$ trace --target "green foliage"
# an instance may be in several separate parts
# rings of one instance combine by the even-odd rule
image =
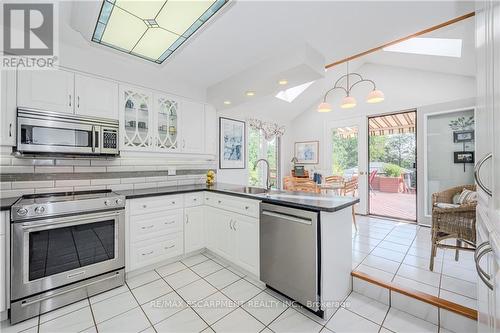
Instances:
[[[384,166],[384,173],[385,173],[387,177],[400,177],[401,175],[402,169],[400,166],[393,164],[388,164]]]
[[[270,165],[271,179],[271,185],[276,188],[277,174],[277,139],[267,142],[258,130],[250,129],[248,137],[248,167],[249,175],[248,182],[250,186],[265,186],[263,178],[261,180],[262,168],[265,168],[264,164],[260,164],[255,168],[256,161],[262,157],[267,159]]]
[[[332,168],[333,174],[339,175],[343,175],[344,171],[347,169],[355,167],[358,165],[358,136],[348,137],[342,137],[337,131],[333,131],[332,140],[332,158],[333,164]]]
[[[474,117],[475,116],[471,116],[466,118],[465,116],[460,116],[462,117],[459,117],[455,120],[451,120],[449,124],[449,127],[453,130],[464,130],[473,129],[473,126],[475,122]]]
[[[384,150],[384,155],[379,161],[388,163],[392,163],[397,165],[401,167],[410,169],[414,167],[413,164],[415,161],[415,155],[416,149],[415,144],[416,142],[414,134],[410,133],[404,133],[402,134],[394,134],[385,136],[386,140]]]
[[[371,136],[369,140],[370,161],[383,161],[386,153],[385,148],[387,140],[387,136]]]

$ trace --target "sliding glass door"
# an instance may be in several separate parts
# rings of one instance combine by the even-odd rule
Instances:
[[[370,117],[368,121],[369,129],[369,173],[368,177],[369,197],[369,214],[412,221],[416,221],[417,216],[416,201],[417,203],[416,188],[416,111],[404,112]]]

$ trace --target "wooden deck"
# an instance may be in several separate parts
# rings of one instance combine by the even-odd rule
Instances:
[[[416,194],[396,193],[391,193],[376,191],[370,192],[370,214],[392,217],[410,220],[416,220]]]

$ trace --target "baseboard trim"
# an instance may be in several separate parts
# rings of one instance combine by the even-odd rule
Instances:
[[[352,276],[389,290],[395,292],[399,293],[418,300],[463,316],[476,321],[478,317],[477,310],[472,309],[453,302],[410,288],[402,286],[396,283],[391,282],[387,282],[358,271],[351,271]]]

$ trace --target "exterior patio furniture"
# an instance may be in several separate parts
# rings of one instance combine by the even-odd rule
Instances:
[[[372,184],[378,172],[378,170],[374,169],[376,170],[372,170],[369,175],[369,182],[368,180],[369,185],[369,189],[371,193],[375,194]]]
[[[455,187],[449,189],[432,195],[432,220],[431,239],[432,245],[429,270],[433,271],[434,263],[434,259],[438,248],[444,248],[455,249],[455,260],[458,261],[459,255],[459,250],[471,251],[475,251],[476,241],[476,202],[465,203],[455,207],[452,205],[454,196],[461,193],[464,188],[473,191],[477,190],[475,185],[464,185]],[[443,241],[449,239],[456,239],[456,245],[445,244]],[[438,208],[438,203],[448,204]]]

